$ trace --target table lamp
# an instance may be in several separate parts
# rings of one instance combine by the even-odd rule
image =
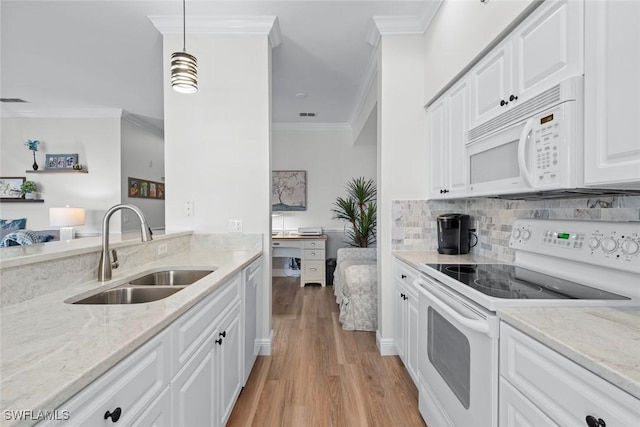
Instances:
[[[74,238],[74,233],[73,226],[77,226],[84,225],[85,219],[85,208],[74,208],[66,206],[68,207],[54,208],[50,208],[50,226],[60,226],[60,241],[71,240]]]

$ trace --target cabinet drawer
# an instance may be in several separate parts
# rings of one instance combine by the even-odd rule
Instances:
[[[561,425],[585,425],[585,419],[588,415],[603,419],[607,426],[640,426],[640,401],[607,381],[530,337],[503,322],[501,326],[500,361],[500,374],[555,422]]]
[[[325,250],[323,249],[305,249],[303,252],[303,259],[306,260],[324,260],[325,258]]]
[[[122,409],[118,425],[131,425],[168,383],[169,379],[170,348],[168,331],[164,331],[138,349],[65,403],[59,407],[59,411],[68,411],[70,416],[69,420],[45,421],[38,426],[110,426],[114,424],[110,418],[105,421],[104,416],[107,411],[112,412],[118,408]]]
[[[226,282],[212,294],[192,308],[175,322],[172,328],[173,366],[173,373],[176,373],[204,342],[214,329],[214,320],[224,313],[233,302],[240,299],[241,281],[241,275],[238,274]]]
[[[306,240],[308,241],[304,241],[304,248],[307,249],[321,248],[324,249],[325,247],[325,241],[323,240]]]
[[[415,280],[419,279],[419,272],[413,268],[401,261],[395,258],[394,263],[394,280],[395,280],[404,284],[407,290],[415,295],[413,296],[417,298],[417,290],[414,284]]]
[[[272,247],[275,248],[303,248],[304,246],[303,242],[302,241],[292,240],[277,240],[279,241],[272,240]]]
[[[522,427],[539,426],[558,427],[558,425],[551,420],[525,397],[503,378],[500,378],[499,393],[500,398],[499,407],[499,427]]]
[[[305,279],[316,278],[324,280],[325,276],[325,265],[324,261],[305,261],[302,266],[302,274]]]

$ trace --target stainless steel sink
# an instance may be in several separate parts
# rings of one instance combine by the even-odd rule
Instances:
[[[75,302],[72,304],[134,304],[145,303],[160,300],[184,289],[180,287],[147,288],[129,287],[119,287],[95,294]]]
[[[165,270],[148,274],[129,282],[129,285],[134,286],[181,286],[190,285],[216,270]]]
[[[130,281],[122,285],[92,294],[83,298],[75,297],[65,301],[70,304],[133,304],[146,303],[160,300],[170,296],[176,293],[215,271],[215,268],[203,270],[176,269],[156,271]]]

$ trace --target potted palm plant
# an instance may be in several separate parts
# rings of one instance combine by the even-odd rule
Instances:
[[[354,178],[346,184],[347,197],[337,197],[336,202],[334,204],[335,208],[331,209],[333,213],[333,219],[338,219],[346,221],[345,228],[345,234],[349,240],[347,243],[353,247],[360,247],[365,248],[375,244],[376,240],[377,212],[376,200],[377,194],[376,186],[372,178],[367,180],[364,177]]]
[[[24,181],[21,185],[20,190],[22,194],[23,194],[25,199],[35,199],[35,195],[37,190],[37,186],[35,182],[31,181]]]

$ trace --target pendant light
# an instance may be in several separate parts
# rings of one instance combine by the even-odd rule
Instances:
[[[197,80],[197,59],[192,55],[186,52],[186,29],[185,6],[185,0],[183,0],[183,48],[182,52],[174,52],[171,56],[171,83],[174,90],[181,93],[194,93],[198,91]]]

